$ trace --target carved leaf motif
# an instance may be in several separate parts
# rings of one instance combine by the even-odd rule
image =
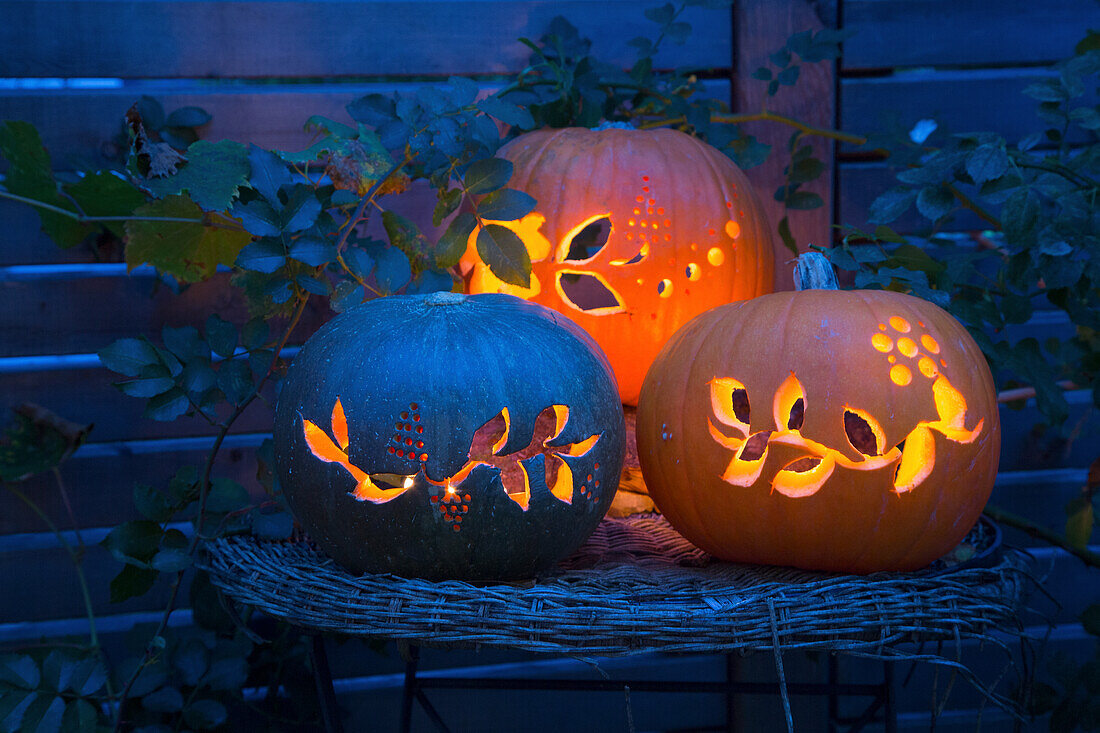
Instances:
[[[338,396],[334,406],[331,419],[332,425],[332,431],[341,449],[346,452],[349,446],[348,429],[346,417],[340,400]]]

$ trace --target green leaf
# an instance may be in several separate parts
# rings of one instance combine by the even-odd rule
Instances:
[[[218,659],[211,662],[209,669],[200,682],[214,690],[235,691],[240,689],[246,682],[250,669],[246,659],[236,656]],[[269,538],[272,539],[285,539],[289,534],[289,530],[286,536]]]
[[[997,178],[1005,173],[1009,165],[1009,158],[1003,147],[996,145],[981,145],[966,158],[966,170],[977,185]]]
[[[162,339],[166,348],[179,358],[186,361],[197,358],[208,358],[210,352],[208,346],[203,340],[194,326],[185,326],[177,328],[166,326],[162,328]]]
[[[130,269],[141,264],[149,264],[185,282],[191,282],[205,279],[213,275],[218,265],[232,265],[239,252],[251,239],[250,233],[240,229],[240,222],[223,214],[215,213],[205,215],[194,202],[182,195],[174,195],[138,208],[134,213],[136,217],[157,217],[180,218],[195,221],[129,221],[126,225],[127,236],[126,261]]]
[[[450,88],[449,96],[453,104],[458,107],[464,107],[473,104],[479,92],[479,87],[475,82],[467,78],[459,76],[450,76],[447,81]]]
[[[41,680],[41,674],[37,665],[33,658],[27,655],[5,655],[0,657],[0,685],[7,685],[21,689],[32,690],[38,688]]]
[[[770,81],[773,77],[773,73],[768,67],[758,67],[751,75],[752,78],[763,81]]]
[[[248,151],[248,159],[250,167],[249,184],[270,203],[274,204],[279,203],[278,193],[281,186],[293,184],[294,180],[284,161],[275,153],[252,144]]]
[[[188,725],[200,730],[206,730],[214,728],[224,723],[227,717],[227,712],[225,706],[216,700],[208,699],[201,699],[190,704],[184,709],[183,718]]]
[[[478,232],[476,244],[479,257],[487,264],[494,275],[505,282],[526,288],[530,287],[531,265],[529,254],[523,242],[514,231],[498,224],[487,224]]]
[[[126,376],[137,377],[141,375],[146,367],[160,362],[155,348],[147,340],[135,338],[120,339],[101,349],[96,353],[100,361],[104,366],[113,371]]]
[[[289,256],[298,261],[313,267],[323,266],[336,259],[336,253],[335,244],[314,236],[302,236],[293,242],[289,250]]]
[[[0,730],[4,733],[11,733],[19,731],[24,712],[37,696],[37,692],[17,690],[0,691]]]
[[[276,272],[286,264],[287,254],[284,245],[279,239],[272,237],[265,237],[248,243],[241,251],[236,258],[235,265],[243,269],[268,274]]]
[[[62,729],[61,727],[65,709],[65,703],[62,697],[40,693],[25,711],[22,718],[20,730],[26,733],[59,733]]]
[[[314,115],[308,118],[304,126],[305,130],[310,132],[320,130],[330,135],[346,138],[354,138],[359,134],[357,130],[345,124],[337,122],[321,115]]]
[[[158,523],[146,520],[130,520],[114,527],[101,544],[120,562],[141,566],[146,566],[158,549],[164,533]]]
[[[196,106],[186,106],[177,109],[170,113],[164,123],[164,127],[181,127],[190,128],[202,126],[210,122],[213,117],[205,110]]]
[[[330,299],[330,306],[334,312],[341,313],[349,308],[362,302],[364,297],[362,286],[355,282],[350,280],[345,280],[338,283]]]
[[[205,337],[212,351],[219,356],[228,359],[234,355],[238,341],[238,332],[236,326],[213,313],[208,317],[204,327]]]
[[[66,705],[61,724],[61,730],[71,733],[96,733],[99,717],[96,707],[86,700],[78,699],[69,701]]]
[[[410,263],[406,255],[397,248],[381,242],[373,242],[368,245],[368,253],[375,264],[375,278],[383,294],[391,294],[403,287],[412,279],[412,273]]]
[[[868,215],[868,219],[871,223],[880,224],[887,224],[895,220],[908,209],[916,199],[918,192],[904,188],[896,188],[887,191],[876,198],[871,204]]]
[[[443,191],[440,191],[436,205],[433,211],[432,225],[437,227],[440,226],[446,217],[451,215],[461,205],[463,198],[463,191],[459,188],[454,188]]]
[[[327,297],[331,294],[332,289],[331,285],[327,279],[323,279],[305,274],[299,274],[294,278],[294,282],[306,292]]]
[[[1094,509],[1092,503],[1088,497],[1081,496],[1070,501],[1066,508],[1067,519],[1065,529],[1066,538],[1070,545],[1079,549],[1087,548],[1094,526]]]
[[[792,191],[787,195],[785,203],[787,208],[798,210],[809,210],[822,207],[824,203],[822,199],[818,194],[807,191]]]
[[[383,225],[391,245],[395,247],[405,254],[412,263],[423,258],[431,248],[431,244],[412,221],[392,211],[387,210],[382,213]]]
[[[792,183],[804,183],[812,181],[818,178],[824,172],[824,164],[821,160],[811,157],[804,157],[793,164],[790,177]]]
[[[163,393],[151,397],[147,403],[143,414],[146,418],[162,422],[169,422],[186,413],[191,406],[186,394],[180,388],[174,388]]]
[[[1093,636],[1100,637],[1100,603],[1092,603],[1084,609],[1080,616],[1081,621],[1085,631]]]
[[[191,556],[185,551],[177,549],[162,549],[151,559],[151,566],[156,570],[160,572],[177,572],[182,571],[190,567],[193,563]]]
[[[1069,98],[1066,90],[1059,80],[1055,79],[1046,79],[1029,85],[1023,90],[1024,94],[1034,99],[1044,102],[1062,102]]]
[[[0,124],[0,154],[9,162],[4,175],[3,185],[11,193],[43,202],[75,213],[76,209],[72,203],[60,195],[53,174],[49,157],[34,126],[24,121],[8,121]],[[37,209],[43,230],[62,248],[69,248],[81,242],[91,229],[69,217],[42,209]]]
[[[674,6],[670,3],[666,3],[665,5],[657,7],[652,7],[644,9],[644,14],[646,18],[660,25],[666,25],[672,22],[676,13]]]
[[[488,194],[502,188],[512,176],[513,170],[513,165],[511,161],[493,157],[476,160],[470,164],[463,177],[464,186],[469,193],[476,195]]]
[[[68,689],[78,695],[84,697],[90,696],[96,693],[105,685],[108,674],[106,668],[98,655],[92,653],[77,662],[69,678]]]
[[[67,194],[74,199],[88,217],[104,217],[131,216],[135,209],[146,202],[146,197],[128,181],[111,171],[96,171],[85,174],[78,182],[63,187]],[[104,225],[119,237],[125,236],[123,222],[105,222]]]
[[[242,225],[251,235],[259,237],[273,237],[279,235],[281,231],[281,217],[274,207],[266,201],[261,199],[255,199],[246,203],[237,202],[232,208],[230,213],[241,221]]]
[[[247,491],[241,484],[230,479],[218,478],[213,480],[206,502],[207,511],[217,513],[227,513],[237,511],[249,505],[250,501]]]
[[[689,23],[680,21],[669,24],[665,30],[665,35],[674,43],[681,45],[685,43],[691,34],[692,28]]]
[[[507,125],[527,130],[535,128],[535,120],[527,109],[502,100],[500,97],[492,96],[478,101],[476,105],[479,110]]]
[[[781,85],[786,86],[792,86],[797,82],[800,71],[800,66],[794,65],[782,69],[776,77],[776,81]]]
[[[447,292],[452,291],[455,283],[451,273],[430,269],[421,271],[406,288],[406,293],[415,294],[437,292]]]
[[[452,220],[447,229],[440,238],[436,248],[435,266],[440,269],[449,269],[457,264],[467,249],[469,237],[477,226],[477,220],[471,212],[462,212]]]
[[[477,205],[478,216],[483,219],[498,221],[511,221],[520,219],[533,211],[538,202],[527,193],[514,189],[505,188],[493,192],[484,197]]]
[[[367,252],[360,248],[356,247],[349,247],[343,254],[344,262],[352,274],[361,279],[366,279],[374,269],[374,260]]]
[[[308,185],[302,184],[294,187],[288,197],[287,203],[280,213],[281,230],[288,233],[295,233],[308,228],[314,224],[321,211],[321,204],[316,197],[314,190]]]
[[[151,712],[171,714],[181,711],[184,704],[184,699],[179,689],[173,686],[165,686],[141,698],[142,707]]]
[[[186,163],[181,165],[175,175],[158,178],[146,178],[141,184],[161,199],[187,191],[191,200],[207,211],[222,211],[228,208],[238,192],[238,188],[247,182],[251,171],[247,147],[236,142],[225,140],[214,143],[200,139],[187,149]]]
[[[217,386],[232,404],[239,405],[250,395],[253,389],[252,371],[247,361],[243,359],[226,360],[221,364],[217,372]]]
[[[358,122],[376,127],[380,126],[394,119],[396,114],[394,98],[378,94],[369,94],[355,100],[347,105],[346,109],[350,116]]]
[[[927,186],[921,189],[916,199],[917,210],[927,219],[935,221],[945,216],[954,208],[955,202],[954,196],[946,187],[938,186]]]
[[[161,523],[165,522],[172,517],[177,507],[167,495],[152,486],[138,483],[133,486],[133,500],[136,508],[141,515],[154,522]]]
[[[785,246],[793,253],[797,254],[798,250],[798,246],[790,229],[789,220],[787,216],[783,216],[779,223],[777,229]]]
[[[132,598],[142,596],[151,589],[159,574],[154,570],[133,565],[126,565],[110,583],[110,601],[115,604]]]
[[[128,396],[139,398],[150,398],[164,393],[176,386],[175,380],[168,377],[153,377],[155,378],[141,379],[114,383],[115,387]]]

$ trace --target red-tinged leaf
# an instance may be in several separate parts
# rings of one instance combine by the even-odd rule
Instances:
[[[187,195],[179,194],[149,203],[135,210],[134,215],[140,218],[127,223],[126,261],[129,269],[147,263],[187,283],[207,279],[214,274],[218,265],[232,265],[243,247],[251,241],[251,235],[241,227],[239,220],[219,213],[205,214]]]

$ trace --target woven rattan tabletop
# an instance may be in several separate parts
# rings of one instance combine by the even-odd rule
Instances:
[[[548,574],[528,583],[475,585],[459,581],[434,582],[383,575],[350,575],[306,540],[266,541],[240,535],[208,543],[203,563],[218,588],[233,600],[308,629],[358,636],[401,640],[424,646],[499,646],[538,652],[609,656],[651,651],[708,652],[798,648],[883,654],[900,642],[985,637],[998,629],[1015,630],[1025,576],[1023,559],[1017,552],[998,553],[980,567],[934,568],[918,573],[883,573],[867,576],[838,575],[719,562],[688,543],[658,515],[651,514],[604,520],[583,548]]]

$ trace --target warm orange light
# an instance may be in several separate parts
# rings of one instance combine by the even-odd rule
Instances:
[[[666,278],[666,279],[661,280],[657,287],[658,293],[662,298],[669,298],[672,294],[673,288],[673,284],[671,280]]]
[[[835,458],[831,451],[809,470],[803,471],[791,470],[787,467],[777,472],[772,484],[774,490],[786,496],[793,498],[800,498],[809,496],[817,492],[831,476],[835,467]],[[796,461],[787,466],[793,465]]]
[[[926,378],[934,378],[938,373],[938,368],[935,362],[930,357],[922,357],[918,363],[918,369]]]
[[[719,266],[723,264],[724,260],[724,253],[720,247],[711,247],[707,253],[707,261],[713,266]]]
[[[939,344],[928,334],[923,334],[921,337],[921,343],[927,351],[934,354],[938,354],[940,350]]]
[[[696,281],[700,279],[701,275],[701,269],[697,263],[689,263],[685,270],[686,277],[691,281]]]
[[[564,269],[558,271],[555,280],[555,288],[560,299],[569,306],[588,315],[599,316],[625,312],[624,299],[607,281],[601,274],[593,271],[569,270]],[[578,306],[568,297],[562,285],[562,278],[567,275],[579,275],[596,280],[605,288],[617,304],[613,306],[598,307],[585,309]]]
[[[897,348],[902,355],[906,357],[913,357],[917,352],[918,348],[915,342],[910,337],[902,337],[897,342]]]
[[[900,316],[892,316],[889,320],[890,326],[895,330],[902,333],[908,333],[911,329],[909,322]]]
[[[908,492],[924,481],[934,468],[935,456],[935,447],[934,440],[931,430],[923,426],[919,426],[907,436],[903,453],[894,482],[895,490],[899,493]]]
[[[741,227],[736,221],[730,220],[725,223],[725,232],[730,238],[735,240],[738,239],[741,233]]]
[[[568,255],[574,238],[590,225],[602,219],[609,219],[610,215],[607,211],[591,215],[565,233],[558,245],[555,260],[559,262],[564,262],[568,259]],[[571,262],[582,263],[588,263],[597,256],[598,252],[591,257],[581,260],[571,260]],[[536,262],[536,257],[531,253],[531,260]],[[526,244],[527,239],[517,231]],[[630,220],[630,226],[635,222]],[[532,249],[528,245],[529,253]],[[537,259],[545,259],[545,256]]]
[[[744,392],[746,387],[740,382],[731,378],[714,378],[709,383],[711,394],[711,404],[712,412],[716,418],[724,424],[735,428],[742,434],[742,438],[748,437],[750,426],[735,413],[733,397],[734,392],[738,390]]]
[[[894,384],[901,386],[905,386],[911,383],[912,379],[912,372],[904,365],[894,365],[890,371],[890,377]]]
[[[331,418],[332,429],[338,445],[343,451],[347,451],[349,445],[349,441],[346,417],[339,397],[337,397],[333,410]]]
[[[491,448],[492,455],[499,455],[501,450],[507,444],[510,430],[510,414],[508,408],[504,406],[499,414],[503,418],[504,426],[502,435],[494,443]]]
[[[877,420],[869,413],[861,409],[850,406],[845,406],[845,411],[850,412],[859,417],[869,428],[875,440],[875,447],[873,455],[877,455],[881,454],[886,442],[884,430]],[[853,444],[853,447],[858,451],[862,452],[859,447]]]
[[[888,353],[893,349],[894,345],[890,337],[883,333],[877,333],[872,336],[872,344],[875,349],[883,353]]]
[[[803,410],[807,410],[808,406],[805,401],[805,391],[792,371],[787,379],[780,385],[775,395],[773,406],[773,415],[777,429],[781,430],[787,430],[789,421],[796,402],[801,399],[803,403]]]

